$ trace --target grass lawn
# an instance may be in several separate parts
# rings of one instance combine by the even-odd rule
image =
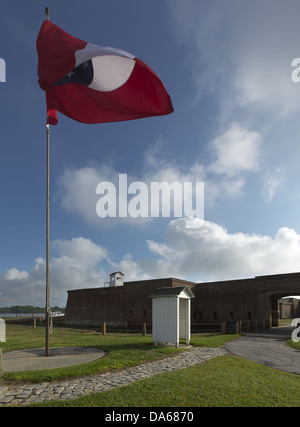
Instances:
[[[286,373],[234,356],[222,356],[190,368],[169,373],[159,374],[149,379],[141,380],[129,385],[109,391],[89,395],[69,401],[55,401],[33,406],[112,407],[232,407],[259,406],[263,407],[300,406],[300,376]],[[57,379],[95,374],[105,370],[117,370],[170,355],[182,350],[169,347],[153,347],[151,335],[144,337],[140,335],[110,334],[104,336],[94,331],[75,330],[60,328],[55,328],[50,340],[50,346],[90,346],[100,348],[107,352],[107,356],[97,361],[73,367],[49,370],[31,371],[5,373],[0,381],[0,385],[7,380],[28,380],[37,382],[50,381]],[[7,325],[7,343],[0,343],[2,350],[7,351],[28,348],[44,347],[45,342],[45,333],[44,328],[37,328]],[[223,346],[226,341],[237,337],[230,335],[193,335],[191,342],[194,346],[215,347]]]
[[[67,346],[78,346],[99,348],[107,352],[107,356],[101,359],[89,363],[63,368],[32,371],[10,372],[5,372],[0,382],[4,380],[27,380],[35,382],[41,382],[72,377],[95,374],[105,370],[113,370],[120,369],[167,356],[180,350],[171,347],[167,348],[154,347],[150,335],[146,337],[132,334],[109,334],[104,336],[94,331],[59,328],[55,328],[50,340],[50,347]],[[3,352],[17,350],[27,348],[39,348],[45,346],[45,330],[42,326],[35,329],[29,326],[19,326],[7,325],[6,336],[6,343],[0,343]]]
[[[289,340],[288,341],[288,345],[289,345],[294,348],[300,350],[300,342],[295,342],[291,339]]]
[[[100,348],[108,354],[103,358],[89,363],[63,368],[39,370],[35,371],[5,372],[0,382],[4,380],[25,380],[36,382],[41,382],[73,377],[96,374],[105,370],[115,370],[137,365],[147,361],[151,361],[168,356],[182,350],[171,347],[154,347],[151,335],[145,337],[140,335],[132,334],[108,334],[104,336],[100,333],[92,330],[87,330],[60,328],[55,328],[50,339],[50,347],[65,346],[79,346]],[[41,327],[34,328],[30,326],[23,326],[7,325],[6,334],[6,343],[0,343],[3,352],[23,349],[26,348],[39,348],[45,346],[45,329]],[[224,342],[237,336],[232,335],[210,335],[208,336],[195,336],[191,342],[194,345],[201,345],[207,347],[218,347],[224,345]]]
[[[222,356],[193,367],[179,371],[157,375],[149,379],[138,381],[130,385],[105,392],[88,395],[77,399],[66,401],[57,401],[31,406],[54,407],[171,407],[175,408],[186,407],[300,407],[300,380],[299,376],[278,371],[238,357],[230,356]]]

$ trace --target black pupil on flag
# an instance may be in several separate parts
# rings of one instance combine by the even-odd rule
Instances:
[[[93,69],[92,60],[88,60],[74,68],[70,73],[58,81],[54,83],[54,86],[60,86],[69,83],[76,83],[81,84],[86,86],[90,85],[93,79]]]

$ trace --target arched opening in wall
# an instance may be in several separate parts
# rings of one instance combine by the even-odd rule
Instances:
[[[288,319],[300,318],[300,295],[295,295],[297,296],[288,296],[284,297],[279,300],[279,317],[281,320]]]
[[[271,327],[276,327],[280,326],[280,320],[289,319],[300,318],[300,296],[290,296],[279,294],[275,295],[271,295],[270,298],[269,313],[270,311],[270,323]]]

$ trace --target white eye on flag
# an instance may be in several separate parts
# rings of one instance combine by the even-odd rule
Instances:
[[[107,92],[115,90],[119,88],[126,83],[131,75],[135,65],[135,62],[132,60],[127,58],[116,56],[99,56],[92,59],[93,70],[94,77],[92,83],[88,86],[92,89],[104,92]]]

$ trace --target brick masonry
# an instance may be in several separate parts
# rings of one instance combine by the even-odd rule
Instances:
[[[108,326],[121,327],[126,327],[131,325],[144,323],[152,324],[152,301],[149,297],[157,288],[166,287],[189,286],[196,297],[191,302],[191,319],[192,327],[196,325],[219,323],[231,321],[251,321],[263,327],[275,326],[278,321],[278,300],[284,296],[300,295],[300,273],[289,274],[266,276],[260,276],[248,279],[202,283],[196,283],[174,278],[170,278],[125,282],[124,286],[107,288],[84,289],[68,291],[68,298],[65,316],[65,323],[71,325],[80,325],[99,326],[105,321]]]

